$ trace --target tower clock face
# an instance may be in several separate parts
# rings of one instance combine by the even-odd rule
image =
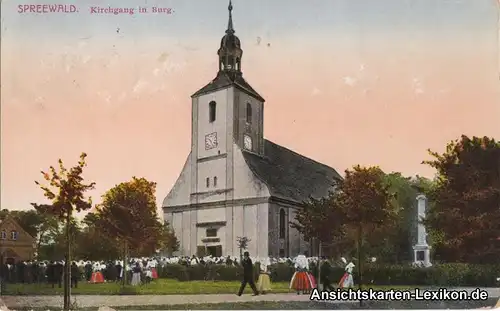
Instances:
[[[215,132],[205,135],[205,149],[208,150],[215,148],[218,144],[217,139],[217,134],[218,133]]]
[[[250,136],[246,135],[244,137],[244,148],[248,150],[252,150],[252,138]]]

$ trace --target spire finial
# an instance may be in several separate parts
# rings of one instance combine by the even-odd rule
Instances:
[[[228,24],[227,28],[226,33],[231,33],[231,34],[235,32],[233,28],[232,16],[232,12],[233,8],[231,0],[229,0],[228,10],[229,12],[229,17]]]

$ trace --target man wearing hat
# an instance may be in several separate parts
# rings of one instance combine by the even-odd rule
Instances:
[[[252,289],[254,293],[254,297],[255,296],[259,295],[254,282],[253,268],[253,264],[252,261],[249,256],[249,252],[244,252],[244,256],[241,262],[241,264],[243,267],[243,280],[242,280],[240,289],[237,295],[241,296],[245,288],[247,283],[249,284]]]

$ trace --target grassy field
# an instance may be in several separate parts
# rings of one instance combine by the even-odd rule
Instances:
[[[115,282],[96,284],[80,283],[77,288],[72,289],[72,295],[165,295],[198,294],[221,294],[236,293],[240,287],[240,283],[236,281],[195,281],[181,282],[171,279],[157,279],[151,283],[133,287],[129,286],[121,288],[120,284]],[[2,295],[62,295],[64,289],[45,284],[7,284]],[[289,293],[289,282],[274,282],[272,285],[272,293]],[[404,289],[414,288],[411,286],[399,286],[395,287],[387,286],[375,286],[380,290],[393,288]],[[248,285],[245,289],[245,293],[251,293],[251,289]]]
[[[96,284],[82,283],[78,284],[78,288],[72,288],[72,295],[113,295],[126,294],[131,295],[135,294],[146,295],[203,294],[220,294],[235,293],[239,290],[240,283],[235,281],[231,282],[225,281],[198,281],[180,282],[176,280],[168,279],[157,279],[151,283],[133,287],[128,285],[123,290],[117,282]],[[5,289],[3,295],[63,295],[63,288],[53,287],[47,284],[7,284]],[[289,292],[289,282],[277,282],[272,284],[272,293],[285,293]],[[251,293],[251,289],[248,285],[245,289],[245,293]]]

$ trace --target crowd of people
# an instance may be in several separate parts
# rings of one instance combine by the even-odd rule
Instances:
[[[71,287],[78,287],[79,282],[99,283],[122,281],[125,272],[132,285],[137,285],[141,283],[146,283],[158,278],[157,268],[171,264],[192,265],[220,265],[241,266],[244,271],[244,279],[242,283],[241,293],[248,282],[255,293],[265,293],[271,289],[268,267],[273,264],[281,263],[296,267],[296,271],[290,283],[290,287],[300,292],[306,293],[316,286],[316,281],[310,270],[310,264],[319,262],[319,258],[300,255],[294,258],[253,258],[246,252],[241,260],[237,257],[215,257],[211,256],[199,257],[165,257],[131,258],[125,266],[123,261],[90,261],[78,260],[71,263]],[[1,279],[8,283],[47,283],[54,287],[62,287],[65,261],[27,261],[13,264],[4,264],[1,269]],[[253,281],[253,263],[259,263],[260,269],[256,287]],[[322,282],[331,287],[330,282],[327,277]]]

